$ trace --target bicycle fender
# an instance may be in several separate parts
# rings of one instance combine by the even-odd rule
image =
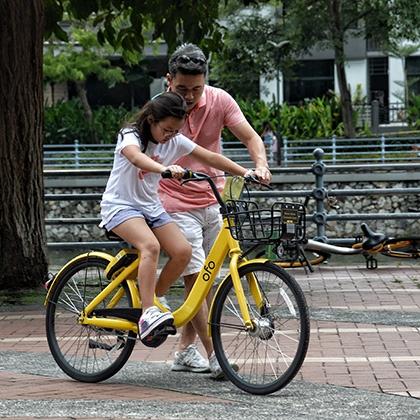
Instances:
[[[211,322],[215,298],[226,281],[228,281],[230,277],[230,273],[228,272],[227,274],[219,284],[217,288],[213,298],[209,309],[208,320],[208,336],[211,337]],[[255,259],[249,260],[245,260],[241,261],[238,265],[238,270],[243,267],[252,264],[259,263],[263,263],[271,262],[269,259],[265,258],[257,258]]]
[[[54,277],[53,282],[49,285],[48,290],[46,297],[44,301],[44,306],[46,306],[49,300],[52,291],[64,272],[75,263],[83,259],[91,257],[98,257],[106,259],[110,262],[113,260],[113,256],[109,254],[103,252],[97,251],[90,252],[78,255],[65,264]]]

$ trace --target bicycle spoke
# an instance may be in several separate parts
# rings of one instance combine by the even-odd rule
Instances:
[[[232,282],[225,283],[216,297],[216,312],[213,319],[212,332],[215,348],[229,377],[236,385],[249,392],[264,394],[280,389],[295,376],[305,356],[309,338],[309,320],[303,294],[296,282],[291,277],[278,267],[269,267],[256,262],[255,265],[244,269],[240,276],[253,328],[238,330],[233,334],[232,321],[238,320],[243,326],[244,323]],[[231,369],[232,365],[237,365],[238,369]]]
[[[94,382],[106,379],[111,376],[122,367],[130,355],[135,344],[136,333],[129,331],[119,331],[79,324],[79,316],[83,311],[86,305],[106,287],[109,282],[103,272],[109,261],[98,257],[75,262],[74,267],[68,266],[68,273],[62,274],[52,294],[47,307],[47,333],[48,341],[52,354],[59,365],[69,376],[82,381]],[[127,284],[123,283],[119,301],[112,302],[123,307],[131,307],[132,303]],[[115,294],[112,294],[100,303],[97,307],[105,307]]]

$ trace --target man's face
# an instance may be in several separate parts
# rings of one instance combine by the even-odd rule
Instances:
[[[193,75],[187,74],[178,73],[174,76],[168,75],[167,78],[168,80],[169,90],[177,93],[184,97],[187,105],[187,111],[191,111],[194,107],[199,101],[203,93],[205,84],[205,74],[199,74]]]

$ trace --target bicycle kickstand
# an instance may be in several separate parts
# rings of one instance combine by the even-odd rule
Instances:
[[[298,248],[299,262],[303,265],[305,272],[305,274],[308,274],[308,269],[310,273],[311,273],[315,272],[311,264],[303,250],[301,246],[299,245],[298,244]]]
[[[377,259],[370,255],[365,255],[366,263],[366,268],[372,270],[377,268],[378,267],[378,263]]]

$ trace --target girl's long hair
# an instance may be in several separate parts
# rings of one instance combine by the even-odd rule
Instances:
[[[141,144],[141,148],[142,152],[145,152],[150,141],[154,142],[151,132],[151,122],[156,123],[168,117],[173,117],[179,119],[184,119],[187,113],[185,100],[182,96],[174,92],[165,92],[148,101],[136,115],[132,119],[132,121],[125,125],[125,128],[131,128],[134,133],[139,137]],[[121,130],[119,135],[122,135]]]

